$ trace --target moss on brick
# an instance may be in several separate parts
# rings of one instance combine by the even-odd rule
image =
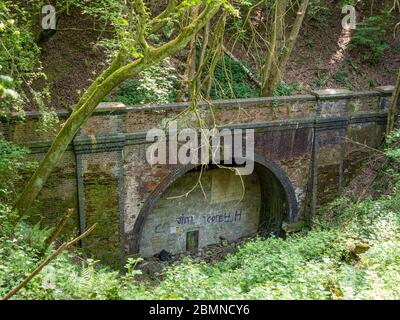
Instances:
[[[79,228],[78,215],[78,203],[76,189],[76,179],[75,168],[70,165],[63,164],[63,166],[58,168],[53,172],[39,195],[38,199],[34,202],[33,206],[29,209],[29,213],[26,217],[26,222],[32,224],[40,223],[41,227],[55,227],[62,218],[67,212],[68,209],[73,209],[74,213],[62,231],[59,236],[59,240],[65,240],[78,233]],[[29,178],[32,172],[26,172],[24,175],[24,179],[21,180],[21,184],[17,186],[19,193],[23,187],[24,182]]]
[[[105,263],[117,268],[119,266],[120,258],[120,220],[118,208],[118,182],[115,177],[99,172],[94,171],[93,173],[85,175],[84,179],[85,191],[85,205],[86,223],[88,227],[97,222],[97,228],[84,241],[84,251]]]

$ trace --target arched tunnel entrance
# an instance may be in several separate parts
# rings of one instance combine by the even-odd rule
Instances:
[[[231,241],[260,234],[280,233],[282,221],[292,222],[297,215],[297,203],[292,185],[284,172],[274,163],[262,157],[256,157],[253,174],[246,176],[237,176],[233,170],[211,166],[202,173],[202,187],[198,186],[193,189],[198,181],[201,167],[187,167],[172,174],[171,179],[162,186],[145,205],[139,217],[142,222],[136,224],[134,232],[135,237],[130,250],[144,257],[154,256],[164,250],[174,254],[195,250],[226,240]]]

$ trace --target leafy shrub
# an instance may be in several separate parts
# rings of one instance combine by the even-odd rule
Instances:
[[[219,61],[216,67],[214,76],[215,78],[212,85],[211,96],[212,99],[226,99],[245,98],[258,97],[258,90],[251,82],[242,65],[228,56],[229,55],[224,55],[224,59]]]
[[[22,172],[28,170],[32,170],[35,166],[35,162],[30,162],[25,159],[28,153],[29,153],[28,149],[21,147],[3,140],[0,140],[0,199],[3,203],[7,203],[7,201],[15,197],[16,190],[15,189],[15,184],[19,182],[22,178]]]
[[[317,0],[311,0],[309,3],[307,11],[308,16],[316,22],[316,26],[320,29],[326,28],[328,23],[328,16],[332,14],[331,13],[330,9],[325,5],[325,1]]]
[[[324,2],[325,1],[317,0],[311,0],[309,3],[308,7],[307,12],[309,15],[313,16],[319,13],[329,11],[329,7],[328,9]]]
[[[398,129],[391,132],[386,139],[386,146],[387,144],[385,151],[386,156],[391,160],[396,163],[400,163],[400,147],[399,143],[400,139],[400,129]]]
[[[14,89],[15,89],[15,85],[14,81],[11,77],[2,75],[0,75],[0,117],[8,117],[9,113],[9,106],[13,104],[11,103],[19,99],[19,95],[18,94]]]
[[[151,67],[141,73],[140,78],[127,81],[119,87],[116,94],[113,98],[127,105],[142,104],[164,104],[176,101],[176,99],[178,84],[176,70],[170,64],[168,60],[166,60],[160,65]],[[109,101],[112,98],[108,98]]]
[[[336,72],[333,76],[333,78],[336,82],[342,86],[346,87],[349,90],[353,90],[353,86],[350,80],[349,79],[349,75],[348,70],[345,66],[345,68],[342,68]]]
[[[298,90],[298,86],[295,84],[287,83],[282,80],[281,80],[278,85],[275,91],[275,95],[274,93],[275,98],[273,102],[274,107],[275,106],[278,106],[280,102],[279,101],[278,97],[288,96],[292,95]]]
[[[275,91],[275,96],[279,97],[282,96],[288,96],[292,95],[298,90],[298,86],[295,84],[291,83],[287,83],[283,81],[280,81],[276,90]]]
[[[0,64],[3,73],[12,74],[20,74],[26,76],[35,68],[39,66],[39,58],[40,50],[36,43],[30,30],[31,26],[28,11],[9,0],[0,0],[0,37],[2,49],[0,51]]]
[[[384,14],[377,16],[372,16],[357,24],[357,28],[352,38],[350,48],[353,49],[357,47],[361,47],[367,49],[367,51],[363,57],[364,61],[368,61],[374,63],[378,63],[385,51],[390,46],[384,41],[385,37],[390,21],[390,16]]]
[[[42,69],[40,58],[40,49],[32,32],[32,23],[36,10],[30,9],[27,3],[20,5],[7,0],[0,0],[0,73],[11,76],[14,80],[11,87],[5,87],[9,97],[0,99],[0,115],[7,114],[9,108],[13,111],[22,112],[24,106],[28,103],[37,107],[41,114],[41,119],[42,129],[46,130],[52,128],[54,124],[58,122],[57,114],[50,108],[46,106],[50,104],[51,99],[48,86],[46,85],[41,89],[34,89],[33,82],[40,80],[47,80],[46,75],[41,71]],[[9,79],[3,78],[0,84],[4,89],[4,82],[9,83]],[[38,3],[34,3],[34,8],[37,8]],[[17,96],[14,89],[19,93]],[[0,88],[0,97],[2,93]]]

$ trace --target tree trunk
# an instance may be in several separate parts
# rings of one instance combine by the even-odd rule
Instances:
[[[286,65],[291,55],[295,45],[309,4],[309,0],[303,0],[299,7],[295,21],[293,26],[287,43],[284,47],[282,52],[279,57],[272,57],[271,59],[278,62],[271,64],[271,68],[265,76],[266,77],[263,83],[261,94],[263,96],[273,96],[278,84],[282,77],[282,72]]]
[[[278,51],[279,43],[278,38],[282,39],[283,35],[278,33],[283,31],[282,26],[282,20],[286,10],[287,1],[282,1],[276,0],[274,7],[274,18],[273,23],[271,29],[271,38],[268,56],[263,67],[261,78],[261,96],[268,96],[268,85],[272,70],[275,69],[278,63]]]

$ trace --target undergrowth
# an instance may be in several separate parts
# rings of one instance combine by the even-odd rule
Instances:
[[[212,86],[211,95],[211,99],[229,99],[246,98],[257,97],[259,94],[257,86],[252,83],[244,70],[242,65],[227,55],[224,55],[224,59],[218,62],[215,72],[215,77]]]
[[[176,98],[179,86],[176,69],[171,66],[168,58],[159,65],[153,66],[142,72],[139,78],[127,81],[118,88],[115,94],[107,98],[106,101],[118,101],[127,105],[148,104],[167,104],[176,101]]]
[[[363,54],[362,58],[364,62],[370,62],[374,64],[377,64],[383,56],[386,50],[391,46],[385,41],[385,37],[389,29],[389,26],[391,22],[391,18],[390,14],[382,13],[383,14],[368,17],[361,22],[357,24],[357,28],[351,41],[350,45],[350,49],[352,50],[359,47],[366,49]]]

